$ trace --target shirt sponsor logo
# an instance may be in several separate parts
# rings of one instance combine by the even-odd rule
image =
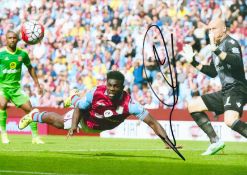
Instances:
[[[233,53],[238,54],[240,53],[239,49],[235,47],[233,47],[232,50]]]
[[[3,72],[3,74],[10,74],[20,72],[16,69],[12,69],[8,70],[9,69],[4,69]]]

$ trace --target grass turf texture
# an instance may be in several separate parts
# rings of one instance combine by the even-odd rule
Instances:
[[[152,174],[156,175],[160,174],[175,175],[184,174],[195,175],[215,175],[219,174],[226,175],[246,175],[247,169],[247,142],[240,143],[228,142],[224,150],[224,154],[221,153],[213,156],[203,156],[199,155],[208,147],[209,142],[189,141],[179,141],[178,144],[182,144],[185,148],[180,151],[185,156],[186,161],[181,160],[172,150],[165,150],[162,141],[158,139],[108,139],[96,137],[73,137],[68,139],[64,136],[44,136],[43,140],[47,143],[43,145],[31,145],[31,136],[25,136],[9,135],[11,143],[7,145],[0,144],[0,174],[47,174],[45,175],[64,174],[103,175],[125,175],[136,175],[141,174],[145,175]]]

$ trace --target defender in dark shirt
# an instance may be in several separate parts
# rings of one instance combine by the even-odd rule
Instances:
[[[210,22],[208,27],[210,40],[210,46],[212,53],[212,60],[210,65],[203,65],[196,61],[195,54],[190,46],[186,45],[183,50],[183,55],[192,65],[203,73],[211,77],[219,76],[222,86],[222,91],[217,92],[196,97],[191,100],[188,104],[188,109],[192,116],[192,117],[201,129],[207,134],[210,139],[211,144],[208,148],[202,155],[212,155],[223,149],[225,145],[216,134],[207,116],[203,111],[213,111],[218,115],[224,113],[224,121],[227,126],[239,133],[243,136],[247,138],[247,124],[239,120],[242,114],[243,108],[247,101],[247,81],[245,77],[242,55],[240,46],[237,41],[228,35],[227,36],[225,23],[220,19],[215,19]]]

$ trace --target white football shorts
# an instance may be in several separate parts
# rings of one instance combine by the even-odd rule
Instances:
[[[64,115],[64,129],[69,130],[70,129],[72,124],[72,120],[74,109],[73,109],[69,111]],[[82,128],[80,122],[78,125],[79,128]]]

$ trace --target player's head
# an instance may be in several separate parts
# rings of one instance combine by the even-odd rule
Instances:
[[[107,73],[107,93],[110,99],[118,99],[121,95],[123,91],[124,87],[124,83],[125,79],[124,75],[121,72],[117,71],[111,71]]]
[[[6,42],[7,46],[11,48],[11,49],[15,49],[18,41],[18,34],[13,30],[8,30],[6,34]]]
[[[209,32],[212,32],[214,34],[214,38],[216,42],[217,43],[218,43],[222,40],[220,39],[223,39],[226,33],[226,27],[225,23],[222,19],[218,18],[214,19],[209,23],[208,29],[209,27]]]

